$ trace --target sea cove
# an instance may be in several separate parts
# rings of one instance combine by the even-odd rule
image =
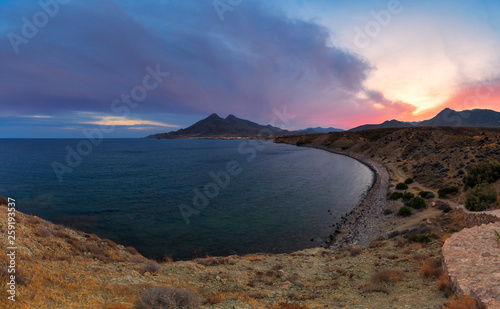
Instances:
[[[368,168],[355,160],[316,149],[304,148],[261,141],[209,140],[106,139],[60,183],[52,170],[51,162],[64,159],[66,145],[76,145],[80,140],[70,139],[48,140],[0,140],[0,156],[9,177],[1,177],[0,187],[5,194],[16,198],[18,210],[113,240],[126,246],[133,246],[146,256],[153,258],[168,256],[180,259],[209,255],[243,254],[257,252],[288,252],[320,245],[326,241],[341,217],[356,208],[371,185],[373,176]]]

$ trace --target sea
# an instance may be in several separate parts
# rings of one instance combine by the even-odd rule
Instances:
[[[358,206],[373,183],[374,176],[370,169],[356,160],[317,149],[275,143],[268,141],[226,140],[105,139],[100,142],[74,139],[0,139],[0,195],[15,199],[17,210],[69,227],[110,239],[125,246],[132,246],[148,258],[161,259],[168,256],[178,260],[209,256],[241,255],[253,253],[286,253],[323,245],[343,217]]]

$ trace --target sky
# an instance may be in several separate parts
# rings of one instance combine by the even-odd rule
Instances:
[[[367,123],[380,123],[386,120],[418,121],[430,118],[446,107],[461,110],[480,108],[500,110],[500,2],[491,0],[369,0],[347,1],[323,0],[196,0],[186,1],[152,0],[146,1],[0,0],[0,138],[82,138],[100,133],[105,137],[138,137],[181,129],[215,112],[223,117],[231,114],[263,124],[271,123],[290,130],[320,126],[347,129]]]

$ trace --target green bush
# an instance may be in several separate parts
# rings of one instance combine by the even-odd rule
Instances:
[[[412,199],[412,197],[413,199],[415,195],[413,193],[409,192],[405,192],[403,195],[403,199],[404,201],[408,201]]]
[[[425,199],[427,199],[435,197],[434,193],[433,193],[429,191],[422,191],[417,194]]]
[[[396,185],[396,189],[399,190],[406,190],[408,189],[408,185],[405,183],[399,183]]]
[[[425,199],[419,196],[412,198],[409,202],[410,207],[418,210],[426,208],[427,205]]]
[[[495,189],[493,185],[484,183],[476,186],[475,188],[469,190],[467,194],[466,203],[465,205],[468,210],[473,211],[483,211],[488,209],[492,207],[496,204],[497,198],[497,194]]]
[[[397,214],[399,215],[397,216],[407,217],[411,215],[412,215],[412,211],[410,207],[404,206],[400,208]]]
[[[413,234],[415,235],[412,235],[407,239],[411,242],[428,243],[432,241],[429,236],[423,235],[419,235]]]
[[[464,180],[466,187],[470,188],[474,188],[476,186],[480,184],[485,183],[491,184],[500,179],[500,162],[482,162],[482,163],[471,165],[468,169],[468,174]]]
[[[392,200],[397,200],[403,197],[403,193],[399,192],[394,192],[390,194],[389,199]]]
[[[439,198],[445,198],[450,194],[454,194],[459,192],[459,188],[457,187],[447,187],[440,189],[438,192]]]
[[[411,184],[415,181],[414,180],[413,178],[409,178],[405,180],[405,183],[407,184]]]

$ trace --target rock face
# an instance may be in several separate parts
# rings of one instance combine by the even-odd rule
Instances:
[[[202,138],[243,138],[266,139],[273,138],[277,136],[292,134],[298,132],[292,132],[268,125],[266,126],[230,115],[224,119],[215,114],[213,114],[208,117],[198,122],[187,128],[173,132],[150,135],[146,138],[171,139]]]
[[[500,308],[500,243],[496,241],[494,231],[500,231],[500,223],[495,223],[463,230],[451,236],[445,243],[442,250],[444,259],[445,267],[449,273],[455,289],[460,293],[465,294],[471,294],[477,298],[486,308]]]

